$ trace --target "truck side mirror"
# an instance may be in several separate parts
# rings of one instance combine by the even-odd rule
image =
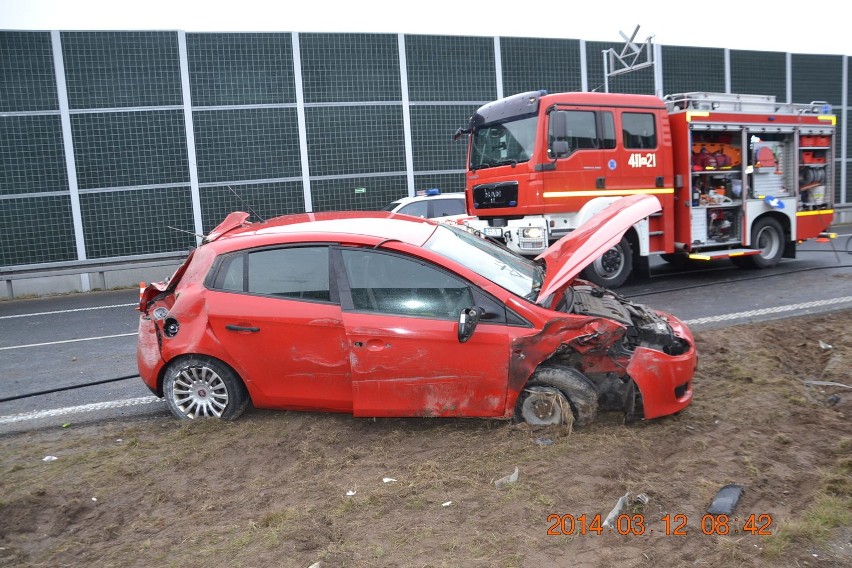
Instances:
[[[566,139],[569,133],[568,122],[568,116],[566,112],[554,111],[549,114],[551,136],[552,135],[555,139]]]
[[[568,117],[567,112],[553,111],[549,113],[549,133],[551,141],[551,158],[556,159],[570,155],[571,149],[570,144],[568,140],[569,136]]]

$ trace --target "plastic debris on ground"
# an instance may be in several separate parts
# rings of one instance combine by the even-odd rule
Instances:
[[[48,455],[49,456],[45,456],[42,461],[48,462],[57,460],[58,459],[56,456]]]
[[[516,466],[513,473],[505,476],[499,479],[494,481],[495,487],[500,488],[506,485],[511,484],[517,482],[519,475],[519,468]]]
[[[604,521],[603,526],[609,528],[614,528],[616,520],[626,505],[627,501],[628,501],[629,493],[625,493],[622,497],[619,498],[614,508],[610,512],[607,516]]]
[[[720,514],[731,515],[741,495],[743,490],[741,486],[734,484],[728,484],[721,488],[707,510],[707,514]]]

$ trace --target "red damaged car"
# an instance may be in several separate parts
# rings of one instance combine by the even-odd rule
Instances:
[[[248,213],[232,213],[206,237],[169,280],[147,286],[141,293],[137,361],[142,380],[179,418],[214,417],[233,420],[248,407],[339,412],[362,416],[447,416],[517,418],[533,424],[561,424],[572,419],[577,428],[591,423],[599,410],[621,410],[633,417],[649,419],[675,413],[690,404],[696,355],[691,331],[674,316],[645,307],[574,277],[621,238],[627,228],[660,209],[658,200],[648,195],[621,198],[531,262],[458,227],[387,212],[308,213],[284,216],[257,223],[247,222]]]

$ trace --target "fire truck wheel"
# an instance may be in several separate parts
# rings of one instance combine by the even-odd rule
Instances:
[[[619,243],[607,251],[582,271],[582,277],[600,286],[613,289],[622,286],[627,280],[630,274],[633,262],[632,250],[627,238],[623,237]]]
[[[556,425],[567,424],[571,419],[564,414],[570,412],[574,429],[582,428],[593,422],[596,416],[598,407],[598,397],[594,384],[577,369],[561,365],[543,365],[538,368],[525,386],[518,399],[515,412],[515,417],[532,425]]]
[[[784,232],[779,221],[770,217],[764,217],[755,222],[752,228],[751,247],[761,250],[759,254],[742,257],[733,257],[732,260],[735,265],[746,268],[768,268],[776,266],[781,260],[784,249]]]

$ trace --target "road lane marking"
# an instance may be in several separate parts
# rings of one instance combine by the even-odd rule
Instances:
[[[121,337],[136,336],[139,332],[134,332],[130,333],[120,334],[92,337],[82,338],[49,342],[41,343],[20,345],[14,346],[0,347],[0,351],[23,348],[47,346],[85,341],[89,341],[114,338]]]
[[[50,410],[36,411],[7,416],[0,416],[0,425],[60,416],[76,413],[87,412],[135,406],[157,402],[163,400],[155,396],[151,395],[150,396],[114,401],[54,409]]]
[[[108,309],[122,307],[129,307],[138,305],[139,304],[121,304],[89,307],[72,309],[43,312],[30,313],[0,316],[0,320],[5,319],[50,315],[87,311],[102,309]]]
[[[88,412],[146,404],[161,401],[158,397],[152,395],[144,397],[49,410],[31,412],[8,416],[0,416],[0,425],[52,417],[81,412]],[[852,303],[852,296],[814,301],[749,311],[740,313],[726,314],[683,321],[688,325],[734,320],[741,318],[758,316],[845,303]],[[98,338],[86,338],[55,343],[60,343],[135,335],[135,333],[112,336],[106,336]],[[11,349],[23,346],[0,348],[1,349]],[[54,343],[30,345],[50,345]]]
[[[688,320],[683,320],[686,325],[696,325],[758,316],[781,313],[831,305],[852,302],[852,296],[820,300],[795,304],[752,310],[744,312],[705,317]]]

